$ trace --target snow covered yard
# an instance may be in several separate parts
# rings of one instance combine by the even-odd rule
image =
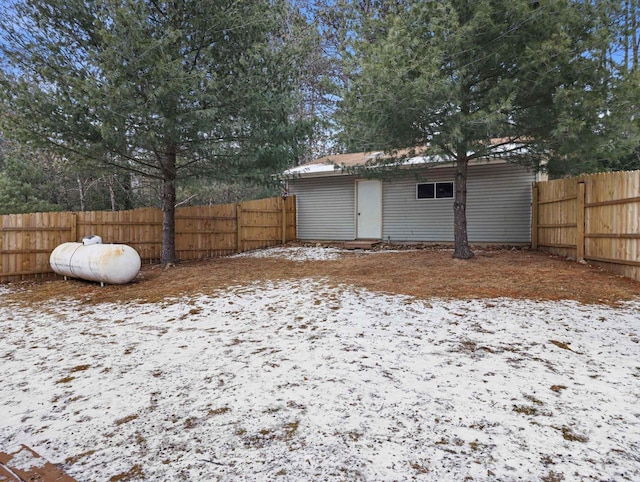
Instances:
[[[275,282],[263,281],[158,303],[90,304],[77,299],[28,306],[7,300],[11,290],[0,289],[0,363],[3,379],[0,395],[0,451],[27,444],[79,481],[154,480],[636,480],[640,479],[640,302],[629,302],[618,307],[563,302],[496,299],[461,301],[426,300],[377,293],[316,278]]]
[[[383,254],[407,252],[411,252],[410,248],[401,251],[392,249],[376,250],[347,250],[339,248],[318,246],[314,247],[306,246],[299,246],[297,247],[275,247],[244,252],[233,256],[235,258],[249,257],[252,258],[270,258],[281,259],[299,262],[337,260],[348,254],[350,255],[365,256],[379,254]]]

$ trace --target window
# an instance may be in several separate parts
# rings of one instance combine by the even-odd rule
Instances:
[[[453,190],[453,182],[433,182],[429,183],[421,183],[416,185],[416,195],[417,199],[431,199],[452,198],[454,197]]]

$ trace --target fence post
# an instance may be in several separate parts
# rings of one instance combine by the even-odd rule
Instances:
[[[585,249],[585,184],[584,180],[579,180],[578,183],[577,206],[577,232],[576,241],[577,245],[576,260],[580,262],[584,261]]]
[[[237,238],[236,249],[237,253],[242,253],[242,223],[241,219],[242,215],[242,208],[241,204],[236,204],[236,220],[237,234]]]
[[[76,242],[78,241],[77,236],[77,214],[76,212],[72,212],[70,218],[71,216],[70,222],[71,234],[70,232],[71,242]]]
[[[286,195],[281,197],[282,201],[282,245],[286,244],[287,240],[287,214],[286,203],[287,199]]]
[[[4,278],[3,276],[5,273],[4,269],[4,265],[3,258],[4,260],[3,250],[4,236],[4,232],[2,229],[4,223],[3,220],[3,216],[0,216],[0,282],[4,282]]]
[[[533,250],[538,250],[538,217],[539,189],[537,183],[534,183],[532,189],[532,204],[531,227],[531,246]]]

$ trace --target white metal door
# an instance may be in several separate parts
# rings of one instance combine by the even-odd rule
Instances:
[[[362,239],[380,239],[382,235],[382,185],[380,180],[361,180],[356,182],[357,198],[356,214],[357,220],[357,238]]]

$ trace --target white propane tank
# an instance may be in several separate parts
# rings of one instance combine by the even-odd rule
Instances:
[[[127,245],[115,244],[94,244],[86,245],[82,243],[68,242],[60,245],[54,249],[50,256],[50,264],[53,271],[59,275],[112,284],[124,284],[133,280],[138,273],[141,266],[141,259],[136,250]]]

